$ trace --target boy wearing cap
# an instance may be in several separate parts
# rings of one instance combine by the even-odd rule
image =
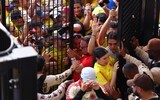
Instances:
[[[136,74],[135,77],[127,82],[128,85],[133,87],[133,92],[138,95],[139,95],[140,99],[143,100],[160,100],[160,97],[153,91],[154,85],[153,81],[148,75],[144,74]],[[136,100],[132,98],[134,97],[129,96],[129,100]]]
[[[98,98],[103,98],[101,99],[109,100],[109,97],[104,94],[101,89],[99,85],[95,80],[96,80],[96,75],[94,69],[90,67],[86,67],[82,69],[81,75],[81,79],[80,79],[76,82],[72,83],[68,88],[66,94],[66,100],[86,100],[86,99],[90,100],[94,100]]]

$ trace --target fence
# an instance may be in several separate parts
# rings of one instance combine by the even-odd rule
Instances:
[[[59,0],[53,1],[55,0],[41,0],[35,4],[35,0],[4,0],[6,1],[1,1],[1,4],[4,5],[1,10],[2,12],[2,22],[5,27],[9,30],[11,34],[17,38],[19,42],[26,46],[31,45],[29,46],[33,46],[36,49],[39,54],[44,55],[45,55],[45,51],[49,52],[49,55],[53,57],[49,60],[50,63],[51,61],[57,64],[54,65],[49,63],[48,67],[45,71],[47,70],[46,74],[55,74],[63,72],[66,68],[65,67],[62,63],[63,58],[66,56],[66,48],[68,44],[72,49],[72,44],[73,24],[73,3],[71,4],[66,4]],[[67,14],[71,16],[69,16],[65,16],[65,20],[69,17],[69,21],[70,23],[68,27],[63,27],[62,29],[62,22],[64,15],[63,17],[62,15],[63,5],[69,5],[70,7],[70,12]],[[39,27],[40,29],[36,28]]]
[[[133,49],[130,49],[130,42],[129,42],[133,36],[135,36],[139,39],[140,45],[146,45],[149,39],[154,37],[158,37],[158,20],[160,20],[159,17],[160,11],[159,13],[160,8],[159,3],[160,5],[160,0],[119,0],[119,4],[118,23],[118,29],[119,41],[122,41],[129,52],[132,56],[135,56]],[[123,92],[127,91],[126,81],[123,74],[122,75],[122,70],[120,70],[117,76],[118,76],[117,81],[117,87],[119,87],[122,92],[125,91]],[[119,57],[119,61],[120,69],[122,68],[125,62],[123,58]],[[122,98],[125,100],[126,100],[126,94],[122,94]],[[122,88],[121,84],[124,84]]]
[[[73,17],[74,15],[73,10],[73,6],[74,2],[67,4],[65,2],[58,0],[40,0],[42,1],[34,4],[34,0],[1,0],[1,11],[2,15],[1,17],[1,21],[5,27],[9,30],[11,34],[16,37],[19,42],[25,46],[31,45],[41,55],[49,57],[49,59],[45,59],[49,62],[45,70],[44,68],[45,74],[54,74],[61,73],[69,67],[62,64],[63,59],[66,55],[66,49],[68,46],[72,49],[73,29]],[[138,33],[141,40],[142,40],[142,44],[146,44],[149,38],[158,36],[158,25],[160,6],[160,0],[119,0],[118,32],[120,36],[120,40],[125,41],[125,45],[128,45],[130,39],[134,35]],[[64,20],[62,19],[69,19],[69,23],[68,27],[62,27]],[[64,9],[63,10],[63,5],[68,5],[70,8],[69,13],[66,7],[65,13],[62,13]],[[69,16],[63,16],[65,15],[71,15]]]
[[[32,0],[0,0],[1,23],[5,26],[8,30],[18,41],[21,45],[26,46],[31,46],[41,55],[46,56],[51,58],[47,59],[48,63],[44,69],[44,74],[58,74],[69,68],[63,64],[63,59],[66,55],[66,48],[68,47],[72,48],[73,20],[73,4],[67,4],[70,8],[70,12],[67,14],[72,16],[65,16],[65,19],[69,18],[70,23],[68,27],[62,27],[63,22],[62,21],[62,15],[63,5],[62,7],[63,2],[58,0],[46,0],[36,3]],[[0,96],[0,100],[36,100],[36,63],[34,62],[36,59],[35,55],[33,56],[16,60],[16,56],[12,60],[8,60],[7,62],[0,62],[1,67],[0,72],[7,72],[5,73],[1,73],[0,76],[1,77],[0,82],[1,89]],[[1,47],[0,52],[4,50],[7,45],[3,44],[1,39]],[[22,51],[24,55],[29,53],[32,54],[32,51],[28,50]],[[0,36],[4,36],[1,32]],[[13,81],[13,84],[8,82]],[[17,85],[17,88],[13,87]],[[18,82],[15,80],[18,79]],[[4,58],[0,57],[2,59]]]

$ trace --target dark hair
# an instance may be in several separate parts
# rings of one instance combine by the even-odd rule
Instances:
[[[104,6],[104,3],[108,4],[109,2],[109,0],[102,0],[104,1],[98,4],[102,7]],[[98,0],[98,1],[99,1],[100,0]]]
[[[29,23],[29,30],[33,29],[31,28],[42,27],[42,23],[40,22],[33,21]]]
[[[43,68],[45,64],[45,60],[43,56],[39,55],[37,55],[37,70],[38,72],[42,71]]]
[[[102,57],[109,52],[103,47],[96,47],[93,52],[93,61],[92,66],[94,66],[95,61],[96,63],[96,58],[100,59]]]
[[[136,65],[133,63],[128,63],[124,65],[123,68],[124,74],[128,73],[126,74],[129,75],[130,78],[133,78],[135,75],[136,74],[140,73],[138,72],[138,68],[137,65]]]
[[[79,3],[82,7],[83,5],[83,4],[81,0],[74,0],[74,4]]]
[[[110,24],[110,28],[117,28],[118,26],[118,22],[116,21],[111,21]]]
[[[152,79],[151,80],[150,76],[144,73],[142,74],[141,74],[134,80],[134,84],[139,87],[143,89],[145,91],[149,91],[154,89],[154,83]]]
[[[112,39],[117,40],[117,33],[112,31],[110,32],[109,32],[107,36],[107,40]]]
[[[19,10],[13,10],[11,13],[11,20],[15,20],[21,18],[22,18],[21,13],[21,11]]]
[[[83,37],[82,36],[82,40],[86,42],[88,45],[90,38],[90,37],[91,36],[87,35]]]
[[[104,23],[107,19],[109,17],[104,13],[98,13],[96,16],[98,20],[99,18],[100,22]]]

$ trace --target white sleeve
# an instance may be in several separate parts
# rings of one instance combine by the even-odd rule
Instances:
[[[124,58],[125,60],[126,58],[126,62],[129,63],[134,63],[138,68],[139,73],[142,74],[144,72],[151,77],[152,81],[153,79],[153,77],[150,70],[149,70],[148,66],[147,66],[139,60],[134,57],[130,56],[131,55],[126,54]]]
[[[54,75],[47,75],[45,81],[44,80],[45,88],[46,88],[44,92],[47,92],[51,89],[49,88],[53,86],[61,83],[69,77],[72,73],[71,69],[69,69],[60,74]]]
[[[125,59],[127,63],[133,63],[137,65],[138,66],[142,64],[142,62],[134,57],[130,56],[132,55],[127,54],[124,56],[124,60]]]
[[[151,59],[149,57],[148,53],[141,49],[142,48],[137,47],[135,50],[137,56],[138,56],[147,66],[149,61],[150,63]]]
[[[60,99],[64,96],[66,89],[66,88],[68,85],[67,84],[72,82],[72,80],[67,81],[69,80],[66,81],[64,82],[59,85],[57,90],[56,90],[49,94],[45,94],[37,93],[37,100],[62,100]]]

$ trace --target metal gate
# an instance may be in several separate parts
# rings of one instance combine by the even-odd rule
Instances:
[[[19,42],[20,43],[25,46],[31,46],[35,48],[40,55],[47,55],[51,57],[48,61],[49,64],[48,64],[46,69],[44,69],[45,73],[48,74],[57,74],[62,72],[67,69],[69,68],[62,63],[63,59],[66,55],[66,49],[69,45],[72,49],[72,44],[73,24],[73,3],[71,4],[67,4],[60,0],[38,0],[40,1],[34,0],[4,0],[6,1],[1,1],[1,4],[6,6],[2,6],[1,12],[2,14],[2,20],[1,20],[4,26],[16,37]],[[68,27],[62,27],[63,19],[63,6],[66,5],[70,6],[70,12],[64,12],[71,16],[65,16],[65,18],[69,17],[70,21],[70,23]],[[36,29],[38,26],[41,30]],[[54,63],[49,63],[52,62]]]
[[[119,10],[118,29],[120,40],[124,41],[125,43],[125,45],[127,45],[132,36],[136,35],[139,37],[141,45],[146,45],[149,39],[154,37],[158,37],[158,30],[159,26],[158,20],[160,20],[159,17],[160,11],[159,13],[160,9],[159,3],[160,5],[160,0],[120,0],[119,3]]]
[[[160,11],[160,0],[119,0],[119,4],[118,21],[118,29],[119,41],[122,41],[129,52],[132,56],[136,56],[131,54],[134,54],[133,49],[131,51],[129,42],[133,36],[135,36],[139,39],[140,45],[146,45],[149,39],[154,37],[158,37],[158,23]],[[122,93],[122,96],[123,100],[127,100],[126,92],[127,90],[126,80],[123,74],[122,73],[122,68],[125,62],[123,58],[121,57],[119,57],[120,70],[117,76],[117,87],[119,87]],[[121,84],[124,84],[122,88]]]
[[[66,50],[68,47],[72,48],[73,22],[73,15],[74,17],[73,10],[73,3],[67,4],[60,0],[39,0],[39,2],[34,2],[38,0],[0,0],[0,21],[17,40],[21,45],[26,46],[31,46],[36,50],[38,54],[45,56],[46,56],[46,60],[48,63],[45,67],[43,71],[45,75],[52,74],[56,74],[60,73],[64,71],[70,67],[70,65],[67,66],[62,63],[63,62],[63,58],[67,55]],[[34,54],[34,58],[30,57],[26,58],[27,59],[22,59],[10,61],[3,63],[0,60],[0,66],[3,67],[7,67],[2,71],[0,68],[0,72],[6,71],[6,73],[1,73],[0,86],[1,91],[0,94],[0,100],[35,100],[36,98],[36,67],[36,63],[32,61],[35,60],[36,56]],[[62,27],[63,21],[63,12],[63,5],[68,5],[70,8],[69,14],[68,12],[64,12],[71,16],[65,16],[65,18],[69,17],[69,20],[70,24],[66,27]],[[11,86],[8,82],[12,77],[20,79],[18,84],[18,89],[14,89],[14,85],[11,90],[7,88]],[[24,51],[24,55],[33,52],[29,51]],[[18,75],[14,73],[15,70],[18,71]],[[16,84],[17,87],[17,85],[14,81],[13,79],[13,85]],[[29,85],[27,81],[31,81]],[[1,45],[6,45],[2,43],[1,43]],[[13,67],[9,66],[11,65],[15,66]],[[6,46],[2,46],[0,47],[4,47]],[[29,74],[30,72],[30,75],[26,75]],[[31,68],[34,67],[33,69]],[[30,86],[32,87],[27,87]]]

